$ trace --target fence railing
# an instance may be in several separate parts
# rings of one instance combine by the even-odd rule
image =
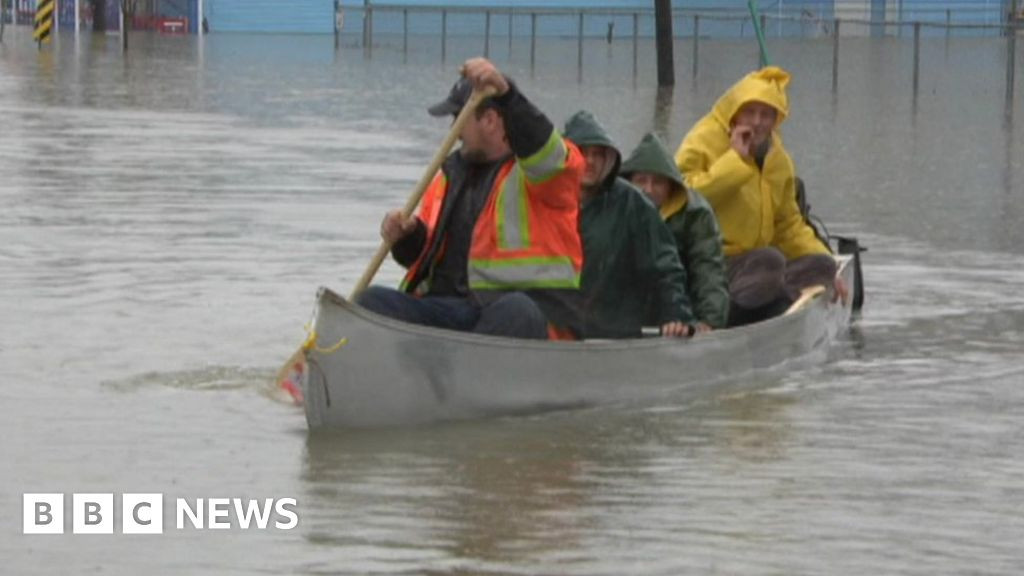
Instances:
[[[577,79],[582,81],[584,38],[605,38],[609,44],[624,37],[631,41],[634,79],[637,73],[640,38],[653,38],[654,10],[648,9],[596,8],[592,9],[455,7],[372,4],[359,9],[348,8],[349,37],[353,37],[369,58],[375,48],[392,47],[399,41],[404,56],[410,51],[410,37],[429,37],[431,42],[439,42],[441,62],[447,61],[449,38],[479,38],[483,55],[491,56],[492,41],[505,37],[510,54],[515,40],[529,42],[530,70],[536,67],[538,37],[576,38]],[[1024,16],[1007,15],[1004,21],[996,23],[979,22],[977,9],[947,7],[930,10],[915,8],[914,14],[929,14],[933,19],[906,21],[880,21],[876,19],[837,17],[834,12],[827,18],[802,11],[798,13],[761,13],[760,22],[762,30],[777,30],[778,36],[790,38],[832,38],[832,90],[837,92],[840,82],[840,37],[903,37],[905,33],[913,36],[912,90],[915,101],[919,90],[921,35],[950,36],[1004,37],[1006,46],[1006,98],[1009,106],[1014,94],[1016,38],[1024,29]],[[692,38],[692,75],[697,78],[700,67],[700,46],[702,39],[754,36],[750,14],[732,10],[674,10],[673,15],[673,34],[676,39]],[[958,15],[974,14],[970,21],[955,20]],[[450,25],[452,18],[460,19],[454,34]],[[626,34],[616,33],[616,28],[624,21]],[[345,31],[335,28],[336,45]],[[352,31],[353,20],[360,28]]]

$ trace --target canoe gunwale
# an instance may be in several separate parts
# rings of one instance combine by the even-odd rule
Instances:
[[[499,348],[533,349],[577,351],[625,350],[670,347],[685,345],[692,342],[728,338],[746,335],[754,331],[762,331],[772,327],[780,327],[788,323],[800,322],[802,317],[815,305],[830,305],[825,300],[828,290],[816,294],[805,302],[803,306],[786,314],[748,325],[716,330],[689,339],[652,337],[627,339],[594,339],[578,341],[564,341],[532,340],[465,332],[409,323],[372,312],[354,303],[327,287],[319,287],[317,298],[319,307],[326,301],[342,308],[358,318],[387,330],[402,332],[421,338],[434,338],[454,343],[469,343]],[[843,276],[851,259],[847,256],[837,256],[837,276]]]

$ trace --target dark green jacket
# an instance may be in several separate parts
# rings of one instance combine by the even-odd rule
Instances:
[[[616,151],[615,164],[605,178],[598,194],[583,202],[580,215],[580,231],[584,252],[581,286],[584,295],[585,335],[590,338],[624,338],[639,337],[647,316],[648,303],[653,296],[655,305],[654,320],[658,325],[673,321],[694,322],[686,292],[686,273],[680,262],[673,238],[654,206],[642,193],[626,181],[617,177],[621,156],[605,131],[589,112],[579,112],[566,123],[564,135],[580,146],[603,146]]]
[[[622,166],[621,173],[626,178],[637,172],[649,172],[666,177],[676,185],[670,197],[660,209],[661,215],[665,220],[675,239],[681,260],[686,270],[688,280],[687,291],[697,319],[715,328],[726,328],[729,309],[729,297],[721,234],[717,219],[709,203],[698,192],[687,190],[670,154],[655,134],[649,132]]]

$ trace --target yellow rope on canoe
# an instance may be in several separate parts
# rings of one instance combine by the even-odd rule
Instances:
[[[344,346],[348,343],[348,339],[343,337],[336,343],[332,346],[328,348],[322,348],[317,345],[318,335],[316,331],[308,324],[304,327],[308,335],[301,348],[306,351],[312,350],[325,355],[332,354]]]

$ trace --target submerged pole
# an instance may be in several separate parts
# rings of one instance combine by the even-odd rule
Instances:
[[[638,22],[639,16],[635,11],[632,16],[632,22],[633,26],[632,30],[633,34],[632,38],[633,58],[633,75],[635,79],[638,72],[638,30],[639,26]]]
[[[334,27],[333,25],[334,35],[334,47],[336,51],[339,46],[339,0],[334,0],[333,5],[334,10],[333,13]]]
[[[509,61],[511,59],[512,54],[513,30],[513,11],[510,7],[508,14],[508,48],[507,52]]]
[[[490,32],[491,26],[491,13],[489,9],[485,13],[485,36],[484,57],[489,59]]]
[[[122,51],[127,51],[128,47],[127,27],[127,23],[125,9],[125,0],[121,0],[119,3],[119,18],[120,36]],[[55,13],[54,18],[55,22],[59,17]],[[199,29],[198,33],[201,37],[201,29]],[[202,6],[202,2],[200,1],[200,9]]]
[[[403,57],[407,57],[408,51],[408,9],[403,9]]]
[[[442,10],[442,22],[441,45],[441,55],[442,63],[446,62],[446,44],[447,22],[447,10]]]
[[[531,21],[531,33],[530,56],[530,65],[532,71],[535,65],[536,40],[537,18],[537,13],[530,13]]]
[[[367,45],[366,43],[367,56],[372,56],[373,36],[373,7],[368,7],[367,18]]]
[[[578,40],[577,69],[578,73],[577,75],[578,81],[582,81],[583,53],[583,38],[584,14],[581,10],[578,16]]]
[[[840,27],[841,21],[837,18],[834,19],[833,52],[832,75],[832,89],[833,93],[837,93],[838,83],[838,65],[839,47]]]
[[[1016,29],[1016,25],[1011,25],[1007,31],[1007,52],[1006,91],[1006,103],[1008,112],[1012,112],[1015,78],[1015,73]]]
[[[919,86],[920,50],[920,38],[921,22],[914,22],[914,38],[913,61],[913,94],[916,100]]]
[[[655,0],[655,27],[658,77],[658,86],[671,86],[675,84],[674,77],[673,39],[671,4],[671,0]]]
[[[694,78],[696,78],[698,74],[699,34],[700,15],[694,15],[693,32],[693,38],[692,73]]]

